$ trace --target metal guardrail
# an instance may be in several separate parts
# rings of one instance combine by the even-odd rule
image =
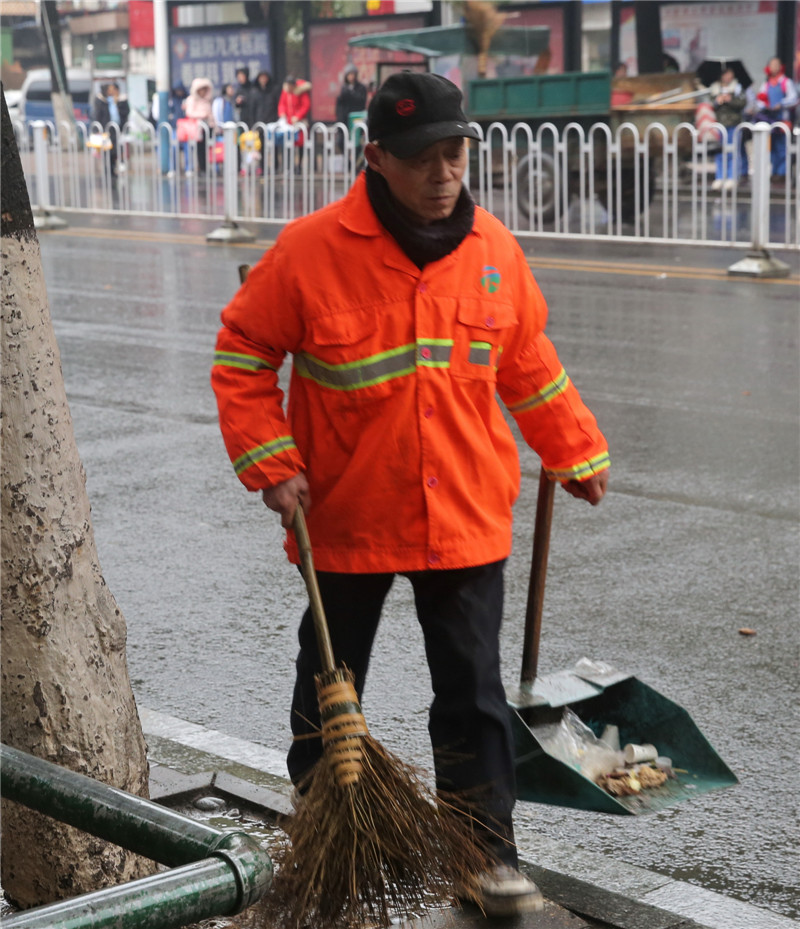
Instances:
[[[3,799],[9,799],[172,868],[168,871],[59,902],[24,911],[3,919],[3,929],[171,929],[214,916],[237,914],[260,899],[272,884],[272,863],[267,853],[246,833],[233,830],[220,831],[154,803],[3,744],[0,748],[0,783]]]
[[[491,123],[473,145],[466,180],[477,202],[500,218],[514,234],[567,235],[625,241],[638,240],[721,244],[800,249],[800,130],[781,125],[741,123],[730,136],[718,122],[699,129],[689,122],[669,128],[660,122],[638,125],[628,121],[614,128],[600,121],[587,128],[575,122],[564,126]],[[86,145],[103,126],[56,126],[51,123],[17,124],[17,136],[33,204],[39,212],[77,210],[202,217],[251,222],[286,222],[344,196],[361,167],[366,124],[312,124],[299,144],[261,123],[248,132],[244,124],[228,123],[217,137],[205,130],[200,142],[178,143],[172,126],[137,123],[121,127],[112,124],[105,128],[118,153],[118,177],[112,177],[110,152]],[[787,173],[783,178],[771,178],[769,147],[779,135],[785,140]],[[717,155],[730,162],[736,183],[714,190],[714,168]]]

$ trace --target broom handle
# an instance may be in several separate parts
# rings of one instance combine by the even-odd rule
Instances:
[[[549,478],[543,466],[540,473],[533,543],[533,550],[525,620],[521,682],[521,688],[531,689],[537,675],[542,616],[555,487],[554,481]]]
[[[323,672],[329,672],[335,670],[335,662],[330,635],[324,611],[316,573],[314,566],[311,545],[306,522],[302,506],[298,503],[295,513],[293,526],[298,546],[301,561],[302,571],[308,594]]]
[[[244,284],[251,268],[250,264],[240,264],[238,268],[240,284]]]

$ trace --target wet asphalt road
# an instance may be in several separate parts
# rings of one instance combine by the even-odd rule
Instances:
[[[723,271],[743,254],[723,249],[656,248],[538,240],[533,247],[534,271],[551,307],[549,332],[564,363],[610,440],[613,468],[609,495],[596,510],[559,492],[556,499],[539,673],[558,671],[586,655],[623,668],[685,707],[742,783],[651,816],[621,818],[520,802],[516,815],[519,831],[559,839],[790,915],[800,916],[797,801],[799,500],[798,255],[782,255],[796,275],[790,283],[727,279]],[[212,226],[71,217],[71,229],[40,234],[44,268],[79,451],[85,467],[101,566],[128,624],[130,670],[137,701],[147,707],[281,750],[288,746],[288,708],[293,678],[296,625],[306,599],[300,577],[285,561],[278,520],[235,479],[219,436],[209,374],[219,313],[238,283],[237,264],[255,261],[265,246],[207,246],[202,235]],[[363,708],[374,736],[408,761],[430,768],[426,723],[430,689],[409,586],[400,580],[389,596]],[[515,548],[509,561],[503,649],[506,681],[518,681],[538,466],[536,454],[522,447],[523,487],[516,511]]]

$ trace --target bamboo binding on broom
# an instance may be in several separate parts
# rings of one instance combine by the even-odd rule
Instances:
[[[427,787],[417,771],[383,748],[369,733],[354,686],[353,674],[345,667],[336,667],[313,564],[313,559],[303,511],[298,504],[294,525],[323,668],[316,681],[322,726],[323,755],[302,786],[294,814],[281,823],[288,839],[271,851],[277,867],[272,889],[255,911],[262,925],[293,929],[356,929],[367,924],[388,926],[392,915],[413,915],[425,907],[474,893],[477,875],[489,865],[489,859],[471,829],[470,818]]]

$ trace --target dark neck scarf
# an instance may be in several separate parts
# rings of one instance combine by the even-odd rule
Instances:
[[[451,216],[425,226],[414,224],[405,214],[392,195],[384,177],[367,168],[365,172],[368,198],[380,222],[395,239],[405,253],[420,270],[428,263],[441,259],[456,249],[473,228],[475,204],[468,190],[462,186],[461,192]]]

